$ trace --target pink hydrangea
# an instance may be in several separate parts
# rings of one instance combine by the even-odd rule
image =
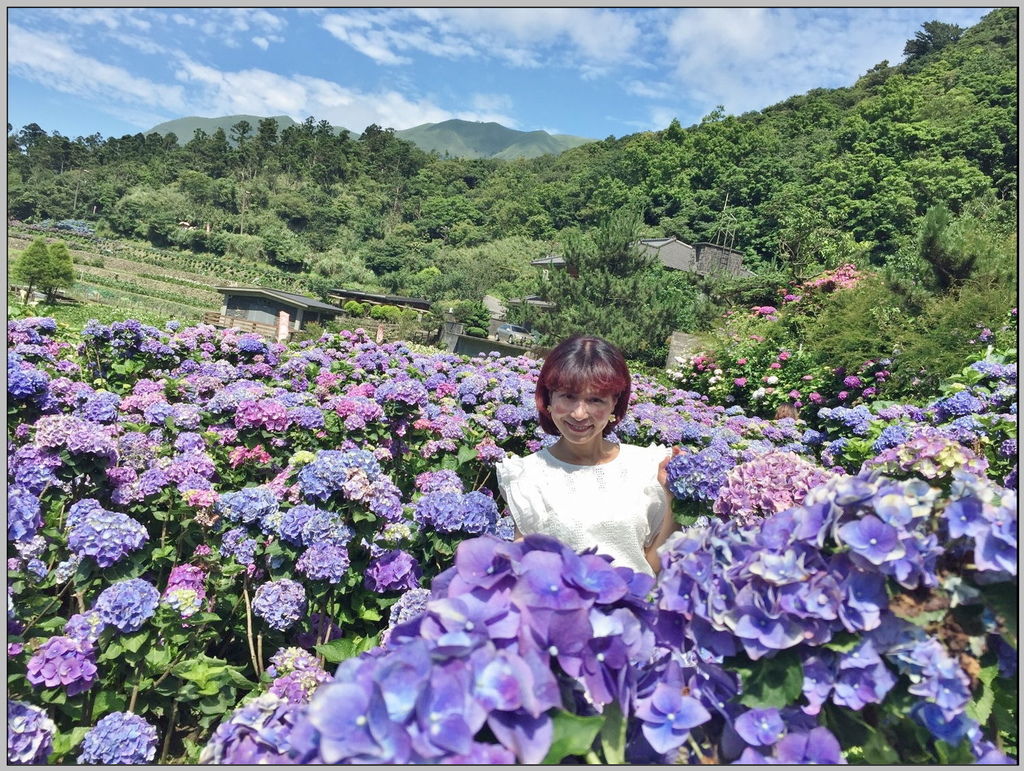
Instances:
[[[736,466],[729,471],[713,505],[713,511],[721,517],[738,519],[742,524],[748,524],[801,504],[809,491],[833,477],[832,473],[789,452],[772,450]]]

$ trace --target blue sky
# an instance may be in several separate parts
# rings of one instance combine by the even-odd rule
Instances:
[[[900,62],[904,45],[926,20],[937,19],[967,27],[979,21],[989,8],[897,8],[215,8],[8,8],[8,121],[16,130],[31,122],[73,138],[98,132],[106,137],[140,132],[172,118],[239,114],[313,116],[358,132],[371,122],[398,129],[454,118],[498,122],[511,128],[601,138],[663,128],[675,117],[688,127],[720,104],[731,114],[757,110],[813,88],[847,86],[880,61]]]

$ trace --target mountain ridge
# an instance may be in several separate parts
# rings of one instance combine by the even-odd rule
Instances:
[[[507,160],[538,157],[547,154],[558,154],[566,150],[598,140],[564,134],[551,134],[545,130],[519,131],[495,122],[480,122],[451,119],[436,123],[427,123],[394,132],[399,138],[411,142],[424,151],[456,158],[491,158]],[[207,118],[193,115],[158,124],[145,133],[175,134],[180,145],[187,143],[198,128],[210,135],[221,127],[232,145],[231,127],[242,120],[249,121],[253,135],[263,117],[244,114]],[[277,122],[279,131],[300,124],[288,115],[270,116]],[[335,132],[348,131],[354,138],[360,134],[338,126],[332,126]]]

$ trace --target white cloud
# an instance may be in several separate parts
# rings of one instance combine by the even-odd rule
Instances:
[[[695,102],[705,110],[722,103],[730,114],[759,109],[813,88],[852,85],[859,76],[885,58],[894,64],[901,60],[903,45],[920,26],[920,10],[901,8],[854,8],[836,9],[802,8],[705,8],[679,10],[664,30],[667,58],[675,63],[672,70],[678,84],[680,99]],[[936,17],[948,18],[949,13],[936,9]],[[643,96],[640,89],[632,88],[630,92]]]
[[[259,115],[286,114],[299,121],[310,115],[359,132],[371,123],[401,129],[429,122],[434,123],[454,118],[473,121],[492,121],[515,127],[516,119],[500,110],[511,105],[507,97],[491,94],[478,94],[471,101],[471,109],[454,112],[440,107],[428,98],[412,98],[394,89],[371,92],[348,88],[321,78],[299,75],[289,77],[259,69],[225,72],[182,58],[177,77],[190,88],[190,114],[215,115],[244,113]]]
[[[395,65],[411,63],[410,53],[419,53],[452,60],[468,58],[501,60],[515,67],[532,68],[555,65],[579,67],[586,78],[607,74],[609,65],[629,59],[640,38],[640,28],[626,12],[600,9],[496,8],[418,8],[413,9],[359,10],[329,13],[322,18],[322,26],[338,39],[381,64]]]
[[[179,86],[163,85],[132,74],[126,70],[78,53],[59,37],[38,34],[11,23],[8,27],[8,62],[9,72],[58,91],[103,102],[112,101],[115,105],[130,106],[146,105],[172,111],[182,110],[185,102],[183,89]]]
[[[643,98],[658,99],[663,99],[674,95],[676,89],[668,83],[651,81],[631,80],[626,83],[624,87],[627,93]]]

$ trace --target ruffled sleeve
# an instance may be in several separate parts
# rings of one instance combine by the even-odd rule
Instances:
[[[520,534],[528,534],[538,532],[541,518],[530,504],[530,497],[525,480],[526,472],[524,458],[513,455],[496,464],[496,472],[499,489]]]

